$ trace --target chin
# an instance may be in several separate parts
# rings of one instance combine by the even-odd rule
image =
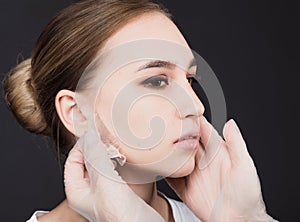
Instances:
[[[168,177],[172,178],[178,178],[186,176],[192,173],[195,167],[195,160],[196,159],[192,158],[190,159],[181,167],[175,172]]]

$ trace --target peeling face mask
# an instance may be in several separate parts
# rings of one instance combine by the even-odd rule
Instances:
[[[178,44],[164,40],[152,39],[134,41],[120,45],[100,54],[87,68],[83,74],[77,86],[76,93],[76,101],[83,114],[91,119],[89,127],[95,123],[94,119],[95,114],[99,115],[115,139],[116,143],[107,145],[107,152],[110,158],[118,162],[117,167],[118,172],[126,182],[136,184],[153,182],[159,178],[173,176],[180,176],[187,173],[188,169],[180,171],[187,166],[197,151],[200,124],[199,119],[187,117],[191,112],[195,117],[201,103],[192,89],[189,81],[197,82],[201,86],[209,101],[212,119],[216,126],[222,126],[226,120],[226,109],[224,96],[220,85],[213,72],[205,61],[195,52],[190,49]],[[200,166],[204,167],[209,163],[206,158]],[[192,133],[189,138],[184,138],[186,133]]]

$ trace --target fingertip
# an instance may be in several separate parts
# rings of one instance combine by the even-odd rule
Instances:
[[[205,117],[205,116],[202,115],[200,118],[200,124],[208,125],[209,123]]]
[[[68,157],[65,163],[64,176],[65,183],[68,182],[76,181],[80,181],[83,177],[84,173],[84,161],[83,156],[81,151],[75,147],[69,152],[69,153]]]
[[[67,162],[70,163],[68,162],[75,163],[79,163],[77,162],[83,163],[83,153],[80,146],[76,144],[75,145],[69,152],[68,155],[66,162],[67,164]]]
[[[243,137],[236,122],[234,119],[230,119],[225,125],[223,131],[223,133],[227,146],[229,153],[230,151],[231,159],[236,161],[240,159],[241,159],[242,156],[249,155],[247,150],[247,146]]]
[[[232,126],[234,130],[236,130],[237,133],[241,133],[240,132],[237,122],[232,118],[228,121],[227,122],[226,124],[228,124]]]
[[[241,133],[239,128],[235,120],[233,119],[231,119],[231,124],[234,126],[232,126],[236,132],[236,133],[240,134]]]
[[[207,142],[209,137],[208,122],[204,116],[201,116],[200,119],[200,128],[199,126],[200,134],[200,138],[201,144],[202,142],[204,146],[205,146]]]
[[[225,138],[226,142],[229,138],[230,133],[227,131],[230,131],[230,127],[231,129],[230,125],[232,125],[234,121],[235,120],[231,119],[229,120],[225,123],[225,124],[223,128],[223,137]]]
[[[201,116],[200,119],[200,128],[201,134],[204,133],[205,133],[211,130],[212,126],[204,116]]]

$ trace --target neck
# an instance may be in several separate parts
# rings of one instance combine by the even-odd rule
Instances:
[[[151,206],[152,206],[153,202],[154,204],[156,199],[157,201],[158,196],[156,186],[156,182],[151,182],[153,183],[141,184],[129,184],[130,188],[141,198],[148,204]]]
[[[153,178],[153,182],[141,184],[128,183],[128,186],[142,199],[150,206],[155,210],[163,217],[165,221],[172,221],[173,218],[171,208],[168,203],[166,199],[160,196],[157,192],[156,184],[155,180],[156,176],[152,173],[150,172],[149,171],[147,175],[147,171],[139,169],[139,168],[134,166],[128,165],[129,166],[119,167],[117,165],[117,170],[121,176],[125,181],[136,181],[137,178],[148,178],[146,179]],[[134,172],[134,175],[131,173]]]
[[[166,200],[157,194],[156,182],[152,182],[154,183],[140,184],[129,184],[130,188],[141,198],[149,205],[155,210],[163,217],[165,221],[169,221],[170,220],[169,215],[169,206]]]

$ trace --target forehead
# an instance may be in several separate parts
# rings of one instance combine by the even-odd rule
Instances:
[[[86,70],[84,76],[88,77],[90,73],[94,73],[93,78],[96,77],[98,81],[93,82],[98,86],[97,82],[104,82],[113,73],[120,68],[133,62],[138,65],[136,62],[146,65],[150,61],[165,61],[173,63],[186,70],[187,70],[193,59],[193,55],[187,43],[175,24],[167,17],[160,13],[154,12],[156,13],[147,13],[134,19],[129,22],[110,37],[98,54],[98,55]]]
[[[189,48],[188,44],[179,30],[175,24],[167,17],[161,13],[157,12],[152,12],[150,13],[146,13],[142,15],[135,18],[128,23],[111,36],[105,44],[101,51],[105,51],[115,47],[119,45],[138,40],[149,39],[159,39],[176,43],[185,47]]]

